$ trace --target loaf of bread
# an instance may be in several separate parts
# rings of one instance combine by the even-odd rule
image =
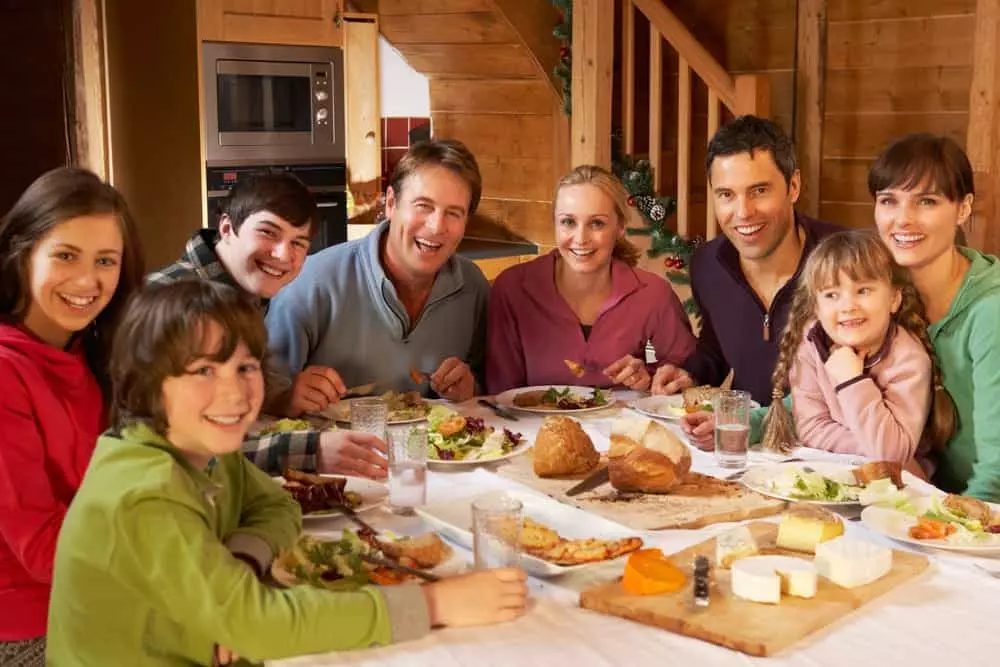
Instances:
[[[665,426],[653,420],[637,418],[618,418],[612,427],[608,472],[611,485],[621,491],[636,491],[648,493],[668,493],[679,484],[691,468],[691,456],[687,446]]]
[[[600,457],[591,440],[576,420],[565,416],[548,416],[544,420],[536,438],[533,450],[533,468],[536,475],[543,477],[565,476],[589,473],[598,465]]]

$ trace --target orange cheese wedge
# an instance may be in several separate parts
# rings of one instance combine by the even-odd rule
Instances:
[[[637,595],[653,595],[677,591],[684,586],[686,579],[684,573],[665,557],[660,549],[643,549],[631,554],[626,564],[622,584],[629,593]]]

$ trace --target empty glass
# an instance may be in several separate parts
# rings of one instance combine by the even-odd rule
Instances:
[[[386,436],[386,425],[388,413],[387,403],[382,398],[358,398],[350,401],[350,418],[351,430],[373,434],[383,440]]]
[[[391,511],[398,514],[413,514],[413,508],[426,503],[426,483],[428,432],[426,425],[418,425],[410,427],[396,427],[389,429],[387,438],[389,469],[389,506]]]
[[[523,523],[523,504],[518,500],[503,493],[495,492],[478,497],[472,504],[473,525],[474,559],[476,569],[487,569],[520,566],[520,542]]]
[[[736,390],[722,390],[716,396],[712,404],[715,418],[715,450],[718,466],[725,468],[745,468],[747,464],[747,455],[749,439],[750,397],[749,392]]]

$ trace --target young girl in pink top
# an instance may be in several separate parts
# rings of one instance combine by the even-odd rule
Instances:
[[[787,381],[790,385],[797,436],[803,445],[834,452],[856,454],[876,459],[897,461],[915,472],[921,472],[914,459],[930,474],[928,452],[945,447],[955,428],[954,406],[944,388],[926,332],[927,324],[921,302],[907,276],[874,233],[856,231],[839,233],[824,239],[810,255],[799,282],[773,376],[775,398],[782,398]],[[764,446],[776,449],[791,443],[779,427],[783,401],[774,400],[765,428]]]
[[[695,348],[695,341],[681,303],[665,279],[636,267],[641,252],[624,238],[629,209],[627,190],[615,176],[600,167],[581,165],[560,180],[554,203],[556,250],[527,263],[509,268],[498,277],[491,292],[488,310],[486,380],[490,394],[525,385],[568,384],[598,386],[620,385],[635,390],[648,390],[652,378],[645,362],[645,343],[651,339],[659,363],[681,364]],[[586,371],[580,378],[572,373],[565,360],[584,364]]]

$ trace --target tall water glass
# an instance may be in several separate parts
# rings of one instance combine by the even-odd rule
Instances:
[[[488,569],[520,566],[520,542],[523,523],[523,505],[520,501],[501,492],[492,492],[476,498],[472,504],[474,560],[476,569]]]
[[[428,433],[426,425],[417,425],[410,427],[395,427],[388,430],[389,476],[389,507],[394,513],[408,515],[413,514],[414,507],[426,504],[426,484]]]
[[[750,398],[749,392],[734,390],[722,390],[715,396],[713,403],[715,422],[715,449],[718,466],[725,468],[745,468],[747,464],[747,456],[749,440]]]
[[[350,401],[350,418],[351,430],[372,434],[384,440],[386,436],[386,425],[388,414],[388,405],[382,398],[358,398]]]

